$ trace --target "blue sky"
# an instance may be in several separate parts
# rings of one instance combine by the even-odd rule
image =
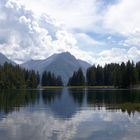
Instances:
[[[42,0],[38,1],[30,0],[1,0],[0,3],[0,51],[16,62],[21,63],[31,59],[43,59],[48,57],[54,53],[58,53],[68,51],[72,53],[76,58],[85,60],[92,64],[99,64],[103,65],[106,63],[116,62],[118,63],[129,60],[140,61],[140,15],[140,1],[136,0],[78,0]]]

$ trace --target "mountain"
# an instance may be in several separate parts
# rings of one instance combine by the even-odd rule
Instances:
[[[5,62],[15,65],[16,63],[7,58],[4,54],[0,53],[0,65],[3,65]]]
[[[64,53],[55,54],[44,60],[31,60],[25,63],[21,64],[21,67],[25,68],[29,70],[34,70],[39,71],[40,75],[41,74],[46,70],[46,71],[50,71],[54,73],[55,75],[59,75],[61,76],[64,83],[65,84],[67,83],[69,78],[70,78],[71,75],[72,77],[73,72],[77,70],[81,67],[84,73],[85,74],[88,67],[90,67],[90,63],[89,65],[87,62],[77,59],[72,55],[68,52],[64,52]]]

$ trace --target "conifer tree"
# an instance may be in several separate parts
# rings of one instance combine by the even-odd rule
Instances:
[[[79,68],[78,71],[75,71],[72,76],[73,77],[70,77],[67,85],[70,86],[84,86],[85,84],[85,77],[81,68]]]

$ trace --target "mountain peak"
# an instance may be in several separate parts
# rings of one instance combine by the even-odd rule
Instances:
[[[54,56],[58,56],[59,58],[59,56],[70,57],[74,57],[71,53],[67,51],[68,52],[55,53]],[[53,56],[53,55],[52,54],[52,56]],[[51,57],[51,56],[50,55],[50,57]]]
[[[73,72],[77,70],[81,67],[84,73],[86,73],[87,68],[91,66],[87,62],[80,60],[76,59],[73,55],[70,54],[72,53],[66,52],[61,52],[63,53],[58,53],[54,54],[46,59],[44,60],[37,61],[39,60],[27,62],[21,65],[23,67],[30,70],[34,70],[39,71],[40,75],[41,74],[45,71],[49,71],[53,73],[58,76],[59,75],[61,76],[64,82],[65,85],[67,83],[69,78],[70,78],[71,75],[72,77]]]
[[[0,52],[0,65],[3,65],[5,62],[15,65],[15,63],[9,59],[3,54]]]
[[[7,57],[5,55],[0,52],[0,57]]]
[[[58,54],[65,55],[71,55],[71,53],[67,51],[65,52],[60,53]]]

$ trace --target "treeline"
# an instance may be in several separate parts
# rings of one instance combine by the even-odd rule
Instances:
[[[14,65],[6,63],[2,66],[0,66],[0,89],[19,89],[32,88],[36,88],[38,86],[40,78],[39,74],[34,71],[29,71],[21,68],[17,65],[13,66]]]
[[[32,70],[26,70],[22,68],[18,65],[16,65],[8,64],[7,61],[4,65],[0,66],[0,89],[22,89],[37,88],[37,86],[41,84],[43,86],[63,86],[63,84],[62,80],[60,76],[55,76],[53,73],[45,71],[42,75],[41,79],[39,73]]]
[[[73,77],[70,77],[67,85],[70,86],[84,86],[85,84],[85,77],[81,68],[79,68],[79,70],[74,72],[72,76]]]
[[[139,62],[135,64],[133,62],[129,61],[126,63],[122,62],[121,64],[111,63],[112,64],[107,64],[103,67],[99,65],[88,68],[86,74],[86,78],[85,78],[83,73],[82,73],[80,68],[77,72],[74,72],[73,76],[69,79],[68,86],[81,86],[85,85],[90,86],[113,86],[117,88],[128,88],[133,86],[137,84],[140,84],[140,62]]]
[[[45,71],[44,71],[42,75],[42,79],[41,82],[42,86],[63,86],[63,84],[62,80],[60,76],[55,76],[54,73],[49,72]]]
[[[86,72],[86,74],[84,74],[81,68],[73,73],[73,74],[69,79],[67,85],[70,86],[113,86],[117,88],[127,88],[132,87],[135,85],[140,84],[140,62],[139,62],[135,64],[133,62],[129,61],[126,63],[122,62],[121,64],[111,63],[112,64],[107,64],[103,67],[99,65],[95,66],[94,65],[88,68]],[[2,66],[0,66],[0,89],[13,89],[32,88],[36,88],[39,84],[43,86],[63,86],[63,82],[61,77],[54,74],[50,72],[44,71],[41,77],[41,79],[39,73],[34,71],[29,71],[21,68],[17,65],[13,66],[14,65],[6,63]]]

